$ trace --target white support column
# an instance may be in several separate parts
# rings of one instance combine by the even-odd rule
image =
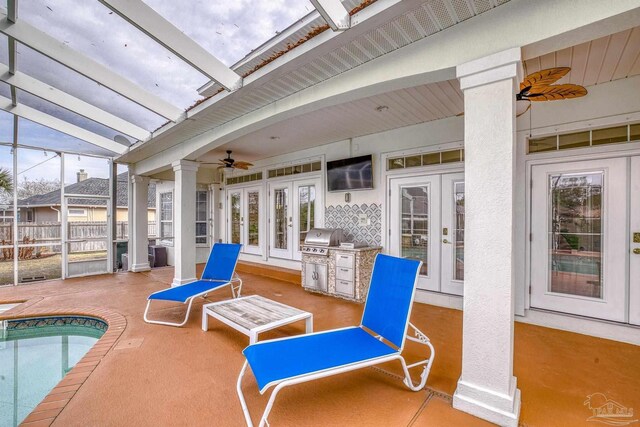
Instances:
[[[174,233],[175,267],[174,278],[172,286],[177,286],[197,279],[196,278],[195,211],[196,181],[197,163],[185,160],[181,160],[172,163],[175,176],[174,199]]]
[[[129,270],[134,272],[149,271],[150,267],[148,259],[148,193],[150,178],[145,176],[137,175],[131,175],[131,182],[132,194],[130,208],[133,212],[130,216],[131,220],[129,224]]]
[[[457,75],[464,93],[465,171],[465,293],[464,298],[462,371],[453,400],[455,408],[503,426],[517,426],[520,412],[520,391],[513,373],[514,317],[514,270],[513,199],[516,132],[515,113],[515,95],[522,76],[521,53],[520,48],[514,48],[457,66]]]

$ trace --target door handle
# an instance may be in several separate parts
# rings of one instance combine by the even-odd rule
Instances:
[[[442,243],[448,244],[452,243],[447,239],[444,239],[443,238]]]
[[[640,255],[640,248],[634,248],[633,251],[634,254],[639,255]]]

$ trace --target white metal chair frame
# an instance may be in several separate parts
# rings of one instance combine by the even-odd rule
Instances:
[[[148,299],[144,314],[144,321],[147,323],[179,327],[183,326],[187,323],[194,299],[198,297],[206,298],[209,292],[214,291],[210,289],[206,291],[192,296],[181,304],[188,304],[185,316],[182,322],[171,322],[148,319],[148,313],[152,300]],[[217,290],[226,286],[231,286],[232,297],[236,298],[241,296],[242,284],[243,284],[242,280],[238,274],[235,271],[231,280],[225,284],[213,290]],[[166,291],[162,290],[150,294],[152,295]]]
[[[407,318],[404,331],[404,339],[401,346],[392,354],[352,363],[333,368],[308,373],[276,381],[267,385],[260,393],[264,394],[269,387],[275,385],[259,423],[259,427],[269,426],[267,418],[273,406],[277,394],[285,387],[301,383],[331,376],[395,360],[399,360],[402,366],[405,377],[403,382],[411,391],[420,391],[425,387],[435,355],[435,350],[428,337],[409,321],[411,313],[412,303],[407,314]],[[412,364],[408,366],[402,354],[406,339],[426,346],[431,350],[428,358]],[[243,377],[248,366],[248,360],[245,360],[237,381],[236,388],[246,422],[248,427],[254,427],[241,387]],[[424,365],[420,378],[420,382],[415,386],[409,373],[409,369]],[[413,303],[419,274],[416,274],[411,299]],[[350,328],[342,328],[315,333],[320,334],[329,333]],[[262,343],[292,339],[290,336],[273,340],[260,342]],[[407,331],[410,326],[413,330],[415,336],[410,336]],[[378,339],[384,342],[384,336],[374,335]],[[420,272],[421,262],[416,270]],[[361,323],[360,328],[367,330]],[[387,340],[385,344],[389,345]]]
[[[397,353],[360,362],[349,364],[336,368],[302,375],[286,379],[278,382],[271,394],[265,409],[259,423],[259,427],[269,426],[268,417],[278,393],[285,387],[347,372],[383,363],[394,360],[399,360],[402,366],[405,377],[403,382],[411,391],[421,391],[425,386],[428,378],[435,354],[435,350],[428,337],[412,324],[408,323],[415,332],[415,337],[406,335],[406,339],[428,346],[430,350],[430,357],[421,361],[407,365],[405,359],[401,355],[402,349],[399,349]],[[245,360],[237,381],[237,391],[246,422],[248,427],[253,427],[253,423],[243,394],[241,386],[243,377],[248,366],[248,361]],[[420,382],[415,386],[408,370],[421,365],[425,365],[420,376]],[[271,341],[285,340],[289,338],[281,338]],[[375,337],[382,341],[384,339],[379,336]],[[336,330],[320,332],[321,333],[336,331]]]

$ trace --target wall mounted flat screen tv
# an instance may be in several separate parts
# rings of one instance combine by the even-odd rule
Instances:
[[[346,159],[331,161],[327,161],[327,173],[328,191],[332,192],[358,190],[373,189],[372,164],[372,155],[365,155]]]

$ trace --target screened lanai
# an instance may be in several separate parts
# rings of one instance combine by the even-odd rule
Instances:
[[[128,167],[113,161],[133,144],[150,139],[157,128],[185,119],[185,110],[203,99],[197,89],[210,84],[218,84],[230,91],[242,86],[242,78],[228,67],[242,59],[248,53],[297,20],[316,12],[309,1],[292,1],[257,6],[258,15],[236,4],[223,11],[206,1],[190,2],[187,6],[159,0],[130,2],[122,1],[26,1],[0,1],[0,168],[9,179],[9,185],[0,192],[0,286],[110,272],[122,269],[122,254],[128,251],[130,209]],[[147,197],[148,237],[152,239],[157,236],[155,187],[151,186]],[[162,237],[171,242],[170,233]]]
[[[281,406],[279,425],[349,423],[359,407],[367,425],[421,425],[471,425],[460,411],[500,425],[580,425],[611,407],[631,419],[640,394],[635,367],[640,340],[640,203],[640,69],[640,0],[260,0],[174,2],[166,0],[0,0],[0,167],[6,190],[0,190],[0,286],[0,303],[29,300],[21,312],[123,313],[125,318],[114,322],[122,339],[111,338],[88,357],[101,369],[64,379],[77,390],[55,411],[46,402],[29,420],[68,424],[78,413],[84,424],[169,423],[149,400],[175,403],[174,418],[188,412],[198,423],[224,413],[220,424],[239,425],[242,405],[230,401],[246,342],[223,327],[202,332],[199,318],[206,311],[200,299],[184,329],[167,331],[145,324],[144,305],[151,292],[192,283],[201,274],[214,242],[241,244],[237,267],[247,294],[259,294],[313,312],[319,332],[357,318],[374,262],[364,258],[366,250],[423,261],[416,281],[414,320],[433,341],[437,355],[423,401],[407,399],[398,388],[359,388],[362,378],[354,373],[353,384],[324,382],[325,394],[312,387]],[[305,240],[313,227],[345,232],[347,246],[329,242],[323,259],[312,258]],[[183,365],[182,375],[149,380],[148,374],[177,358],[199,362]],[[363,173],[348,186],[335,188],[329,174],[342,164]],[[199,381],[220,388],[194,396]],[[393,379],[394,371],[370,371],[379,386],[379,375]],[[359,393],[365,406],[348,400]],[[167,262],[156,269],[161,250]],[[171,317],[180,310],[159,308]],[[147,388],[136,394],[131,382]],[[207,301],[229,299],[218,293]],[[208,371],[222,374],[211,382]]]

